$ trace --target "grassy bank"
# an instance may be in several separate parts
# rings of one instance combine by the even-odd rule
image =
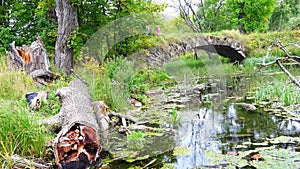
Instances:
[[[64,79],[59,79],[49,86],[39,87],[36,86],[30,76],[21,71],[13,71],[8,67],[7,62],[6,55],[0,56],[0,124],[0,164],[1,168],[12,168],[14,164],[12,159],[12,155],[18,155],[29,159],[46,158],[47,153],[46,148],[54,136],[46,127],[39,124],[40,120],[57,113],[60,109],[59,104],[60,104],[58,98],[55,98],[55,93],[56,89],[66,85],[69,83]],[[43,108],[32,113],[25,98],[25,93],[32,92],[43,91],[49,91],[50,107],[43,103]],[[34,168],[31,166],[26,166],[29,168]]]
[[[26,73],[22,72],[18,72],[10,71],[7,66],[7,60],[2,56],[0,60],[0,103],[1,107],[0,112],[0,166],[3,168],[12,168],[13,162],[11,156],[15,154],[26,157],[43,157],[45,149],[46,143],[47,138],[46,129],[38,125],[38,117],[31,113],[27,106],[26,101],[24,97],[25,93],[37,90],[32,80]]]
[[[226,37],[224,36],[230,37],[234,39],[238,39],[245,46],[246,54],[247,57],[262,57],[266,55],[268,47],[274,42],[276,41],[280,41],[281,42],[285,45],[292,43],[298,42],[299,40],[300,34],[300,30],[287,31],[275,32],[260,33],[242,34],[235,30],[232,30],[228,31],[224,31],[212,33],[209,34],[221,37]],[[271,53],[272,56],[282,56],[285,54],[279,49],[273,49]],[[291,52],[300,55],[300,49],[298,49],[294,47],[287,47]]]

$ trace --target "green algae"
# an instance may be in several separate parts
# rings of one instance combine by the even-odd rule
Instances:
[[[262,168],[266,169],[270,168],[274,169],[291,168],[299,168],[300,166],[300,159],[299,161],[300,152],[296,152],[288,149],[276,149],[275,146],[271,146],[273,147],[264,147],[256,148],[255,150],[251,150],[238,153],[240,154],[238,155],[231,155],[216,153],[213,151],[209,150],[205,151],[205,156],[210,160],[211,166],[220,166],[226,164],[228,164],[227,168],[243,167],[249,165],[258,168]],[[245,158],[251,154],[258,152],[262,157],[261,160],[250,160],[250,158]]]
[[[191,149],[187,147],[175,146],[177,147],[174,147],[173,151],[173,155],[176,156],[183,156],[191,153]]]

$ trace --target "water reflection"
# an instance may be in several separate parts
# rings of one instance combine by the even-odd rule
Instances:
[[[296,132],[300,133],[300,120],[298,119],[287,119],[283,121],[279,124],[279,127],[281,130],[285,130],[286,132],[287,133],[292,134]]]
[[[204,154],[206,150],[211,150],[220,153],[226,153],[229,151],[237,151],[250,149],[254,149],[253,145],[242,146],[238,147],[237,145],[241,145],[245,142],[258,143],[266,142],[266,138],[273,138],[282,135],[294,135],[299,133],[300,127],[300,122],[298,121],[288,120],[281,122],[284,119],[259,111],[247,111],[244,109],[240,109],[233,105],[229,105],[225,111],[205,108],[200,108],[187,110],[180,112],[181,118],[181,122],[178,128],[178,134],[176,139],[177,146],[187,147],[191,149],[191,154],[176,157],[175,167],[179,169],[191,168],[203,166],[209,166],[210,162],[208,158],[206,158]]]
[[[216,152],[220,152],[219,146],[221,143],[220,141],[216,141],[217,139],[215,138],[216,134],[222,130],[220,123],[222,121],[222,117],[221,113],[217,113],[211,109],[203,108],[197,111],[193,110],[190,110],[183,112],[184,116],[181,116],[182,120],[181,124],[178,128],[178,135],[177,144],[180,146],[187,147],[191,149],[192,153],[184,156],[177,157],[177,161],[174,167],[183,169],[186,168],[191,168],[195,167],[209,164],[208,158],[207,160],[204,155],[205,150],[212,150]]]

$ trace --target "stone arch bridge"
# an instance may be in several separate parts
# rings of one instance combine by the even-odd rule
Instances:
[[[147,50],[147,56],[144,60],[147,66],[151,68],[157,67],[162,65],[167,62],[171,59],[179,55],[189,51],[206,50],[210,56],[210,53],[217,53],[222,56],[228,58],[233,62],[240,62],[246,58],[245,53],[245,48],[239,40],[226,37],[222,38],[217,37],[213,36],[199,36],[193,37],[188,38],[175,42],[169,42],[166,44],[158,47],[154,49]]]

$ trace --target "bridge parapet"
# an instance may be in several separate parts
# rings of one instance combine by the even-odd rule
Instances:
[[[145,60],[147,66],[151,68],[163,66],[162,65],[167,62],[172,58],[189,51],[198,50],[204,50],[211,53],[217,53],[222,56],[229,58],[232,62],[241,61],[245,59],[246,57],[244,53],[245,49],[243,45],[237,40],[227,37],[221,38],[213,36],[199,36],[195,37],[191,37],[175,42],[170,42],[166,45],[155,48],[156,49],[149,50],[148,55]]]

